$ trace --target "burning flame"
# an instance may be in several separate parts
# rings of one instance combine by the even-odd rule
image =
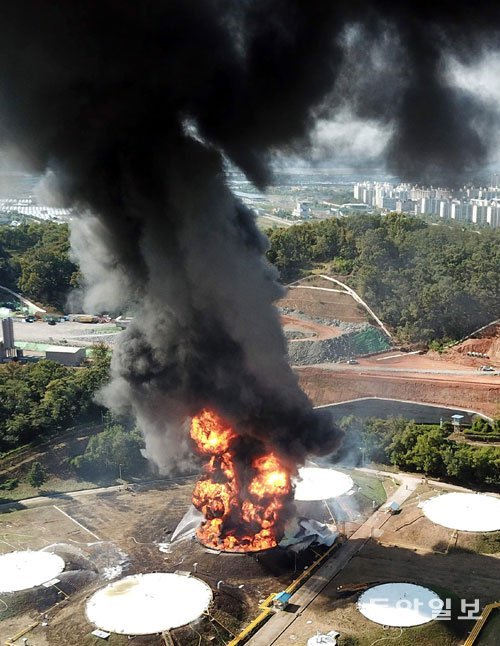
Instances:
[[[192,420],[191,435],[200,453],[212,455],[205,467],[205,476],[197,482],[193,494],[193,505],[203,513],[206,519],[197,532],[198,539],[206,546],[227,551],[242,552],[268,549],[277,546],[283,532],[284,522],[282,518],[284,505],[290,498],[292,492],[290,474],[274,453],[258,456],[246,464],[244,452],[236,461],[236,448],[238,436],[229,424],[212,411],[205,410]]]
[[[253,461],[252,465],[258,473],[251,482],[249,486],[249,492],[260,498],[266,497],[271,490],[276,495],[285,495],[289,492],[290,486],[290,480],[287,472],[272,452]]]
[[[224,452],[228,450],[230,443],[236,436],[232,428],[211,411],[205,410],[198,416],[193,418],[191,426],[191,437],[196,443],[198,448],[201,452],[216,455]]]

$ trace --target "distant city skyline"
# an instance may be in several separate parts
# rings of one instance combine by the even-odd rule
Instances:
[[[465,186],[459,189],[452,189],[445,187],[419,186],[408,183],[393,184],[388,182],[363,181],[354,184],[353,193],[354,198],[363,204],[378,208],[384,211],[400,212],[415,215],[433,215],[441,218],[490,226],[494,228],[500,227],[500,174],[494,173],[491,179],[490,186],[477,187],[471,186]]]

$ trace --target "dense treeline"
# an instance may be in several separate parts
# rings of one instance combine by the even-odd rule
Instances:
[[[500,315],[500,230],[483,229],[477,231],[444,224],[430,225],[419,219],[401,214],[391,214],[387,216],[352,216],[268,231],[271,244],[267,258],[279,268],[283,282],[288,282],[320,268],[334,274],[344,274],[348,283],[362,295],[383,321],[393,327],[401,342],[458,339]]]
[[[44,223],[29,223],[18,227],[0,226],[0,285],[19,292],[37,302],[63,310],[68,292],[78,282],[78,269],[69,257],[69,229],[66,224]]]
[[[0,453],[21,445],[61,431],[78,423],[100,417],[101,408],[93,401],[94,394],[108,378],[110,358],[108,349],[104,346],[96,346],[93,351],[90,366],[81,368],[68,368],[48,360],[43,360],[30,364],[22,364],[15,362],[0,365]]]
[[[382,319],[395,330],[401,342],[458,339],[500,315],[500,230],[462,228],[445,224],[431,225],[419,219],[401,214],[391,214],[385,217],[362,215],[328,220],[268,231],[271,244],[267,258],[278,267],[283,282],[288,282],[318,269],[345,276],[348,283],[362,295]],[[68,293],[78,282],[78,269],[69,258],[69,233],[67,225],[48,223],[33,223],[16,227],[0,226],[0,284],[19,291],[37,301],[62,310]]]
[[[366,461],[397,466],[401,470],[420,472],[428,476],[448,478],[467,485],[482,484],[500,487],[500,448],[476,446],[451,440],[452,425],[444,423],[442,427],[434,425],[420,425],[402,418],[361,420],[353,416],[341,419],[340,426],[346,433],[343,451],[347,456],[354,451],[359,459],[360,447],[364,449]],[[494,426],[499,427],[498,420]]]

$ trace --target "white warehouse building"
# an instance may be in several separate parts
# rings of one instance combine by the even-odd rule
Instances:
[[[85,348],[70,346],[51,346],[45,350],[46,359],[51,360],[60,364],[71,367],[81,366],[86,357],[86,352]]]

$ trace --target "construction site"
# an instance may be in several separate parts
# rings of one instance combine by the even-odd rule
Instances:
[[[489,416],[498,415],[500,395],[500,323],[496,321],[472,334],[466,339],[448,348],[443,353],[402,350],[377,316],[359,296],[339,279],[321,275],[303,279],[292,284],[285,298],[278,303],[282,309],[284,329],[289,341],[289,356],[304,389],[317,405],[371,398],[380,398],[470,410]]]

